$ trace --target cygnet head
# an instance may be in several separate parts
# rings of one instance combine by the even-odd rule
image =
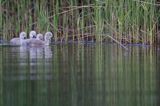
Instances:
[[[21,32],[19,36],[20,40],[20,45],[24,45],[25,44],[25,40],[27,35],[25,32]]]
[[[45,38],[45,45],[49,45],[49,44],[51,40],[51,37],[54,35],[50,32],[46,32],[45,35],[44,40]]]
[[[21,40],[22,39],[26,39],[27,34],[25,32],[21,32],[19,36]]]
[[[39,35],[38,33],[36,39],[39,40],[43,40],[43,34],[39,33]]]
[[[30,31],[29,38],[31,39],[36,38],[36,31],[32,30],[34,31]]]
[[[45,40],[50,40],[53,36],[54,35],[50,32],[46,32],[45,35]]]

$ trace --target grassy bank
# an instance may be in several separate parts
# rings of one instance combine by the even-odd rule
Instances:
[[[0,19],[1,29],[0,33],[5,37],[3,38],[9,39],[14,36],[18,36],[19,31],[24,31],[28,32],[33,29],[39,32],[43,33],[47,31],[52,31],[55,36],[55,41],[59,40],[63,41],[74,40],[89,40],[104,41],[113,40],[121,42],[134,43],[143,43],[152,44],[155,40],[156,33],[159,14],[156,9],[157,7],[156,0],[145,0],[141,1],[137,0],[65,0],[67,1],[61,0],[13,0],[0,0],[1,5],[0,8],[0,15],[1,15]]]

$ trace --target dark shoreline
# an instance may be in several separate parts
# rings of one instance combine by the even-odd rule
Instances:
[[[50,46],[55,45],[65,45],[70,44],[68,45],[73,44],[81,44],[88,45],[103,44],[115,44],[119,45],[115,42],[101,42],[87,41],[66,41],[68,42],[64,41],[58,41],[50,43]],[[121,43],[122,45],[127,46],[152,46],[152,45],[140,43]],[[10,42],[5,41],[1,41],[0,39],[0,46],[9,46],[14,47],[18,47],[21,45],[12,45],[8,43]],[[157,46],[159,45],[155,45],[153,46]]]

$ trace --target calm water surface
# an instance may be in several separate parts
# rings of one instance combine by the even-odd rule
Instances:
[[[46,47],[36,48],[14,47],[4,46],[0,46],[0,91],[0,106],[159,106],[160,104],[160,52],[157,50],[150,47],[144,46],[129,46],[129,52],[123,49],[117,45],[109,44],[92,44],[87,45],[81,44],[65,44],[63,45],[57,45]]]

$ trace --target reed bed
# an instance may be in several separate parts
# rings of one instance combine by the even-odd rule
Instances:
[[[1,23],[0,30],[1,35],[6,39],[10,39],[14,36],[18,36],[19,31],[24,31],[28,32],[31,30],[35,30],[39,32],[43,33],[47,31],[51,31],[55,34],[54,40],[65,41],[71,40],[76,41],[95,41],[99,42],[106,41],[113,41],[125,43],[138,43],[153,44],[156,38],[157,40],[156,34],[158,30],[157,26],[158,26],[159,11],[158,10],[158,4],[156,4],[156,0],[145,0],[141,1],[137,0],[65,0],[67,1],[61,0],[4,0],[0,0],[0,16],[1,14],[0,21],[0,25]]]

